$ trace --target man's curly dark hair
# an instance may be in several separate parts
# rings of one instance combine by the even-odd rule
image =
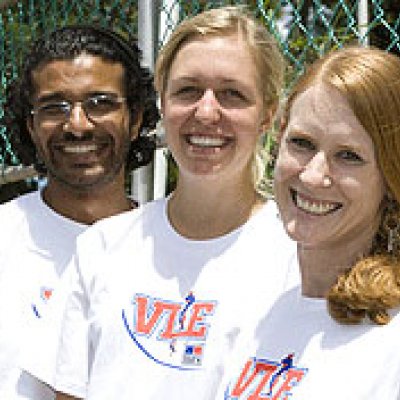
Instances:
[[[104,60],[123,64],[127,103],[130,110],[131,124],[136,121],[138,109],[143,111],[142,121],[137,139],[132,141],[126,161],[126,168],[127,172],[149,163],[152,159],[155,147],[155,138],[147,133],[154,129],[159,118],[159,113],[156,103],[156,94],[154,89],[152,76],[149,70],[141,65],[141,52],[135,40],[129,38],[125,39],[122,35],[101,27],[89,25],[69,25],[55,30],[49,34],[38,39],[34,42],[24,61],[18,78],[8,87],[4,107],[4,121],[11,133],[10,138],[14,150],[23,165],[34,165],[38,172],[45,173],[47,168],[38,160],[36,149],[27,128],[27,120],[30,116],[34,90],[31,73],[39,67],[56,60],[70,60],[84,53],[100,57]]]

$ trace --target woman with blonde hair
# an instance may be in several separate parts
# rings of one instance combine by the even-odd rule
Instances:
[[[80,237],[77,244],[76,265],[76,281],[66,308],[54,382],[49,382],[58,392],[57,399],[184,399],[214,400],[229,357],[238,340],[254,327],[261,309],[266,310],[279,293],[292,243],[287,237],[278,219],[275,205],[261,196],[256,189],[254,175],[255,155],[259,141],[270,125],[279,100],[282,82],[283,62],[275,41],[264,26],[235,6],[206,11],[181,23],[161,51],[156,65],[155,80],[160,97],[167,144],[179,168],[177,187],[168,198],[149,203],[138,210],[105,220]]]
[[[352,47],[330,53],[311,66],[296,84],[287,102],[279,138],[279,151],[276,163],[274,189],[282,221],[289,236],[297,242],[297,256],[288,275],[286,289],[259,325],[255,333],[256,356],[243,362],[226,389],[226,399],[285,398],[315,400],[345,399],[358,400],[373,399],[392,400],[400,398],[400,308],[400,58],[378,49]],[[258,397],[263,393],[270,397]]]

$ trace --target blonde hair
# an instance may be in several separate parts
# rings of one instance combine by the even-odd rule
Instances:
[[[171,66],[177,54],[184,44],[198,37],[226,36],[234,34],[241,34],[253,57],[258,70],[258,82],[262,96],[264,109],[271,109],[275,111],[279,102],[283,85],[285,63],[277,44],[275,40],[262,23],[254,19],[244,6],[227,6],[206,11],[185,20],[178,25],[167,42],[160,51],[156,61],[154,78],[156,89],[163,99],[168,82]],[[265,172],[265,158],[262,146],[258,145],[254,153],[252,170],[254,184],[256,189],[261,182]]]
[[[373,141],[379,166],[389,191],[389,199],[385,199],[382,205],[382,220],[369,255],[359,260],[346,273],[339,277],[337,283],[332,287],[327,296],[330,314],[338,321],[344,323],[359,323],[367,314],[373,322],[380,324],[387,323],[390,319],[387,309],[400,305],[400,251],[388,252],[389,230],[400,224],[400,58],[376,48],[350,47],[330,53],[312,65],[297,83],[288,99],[284,113],[286,121],[290,113],[290,107],[296,97],[310,87],[321,83],[333,86],[346,98],[354,113]],[[400,244],[400,236],[392,238]],[[392,226],[388,227],[387,220],[390,219]]]
[[[178,52],[184,44],[196,37],[223,36],[238,33],[242,35],[256,63],[265,108],[276,106],[279,100],[283,83],[284,61],[276,42],[264,25],[257,21],[248,13],[244,7],[234,6],[229,6],[209,10],[182,21],[173,32],[168,41],[159,52],[155,67],[155,87],[162,98],[168,81],[171,66]]]

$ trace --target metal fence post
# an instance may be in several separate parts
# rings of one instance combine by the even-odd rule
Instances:
[[[179,21],[179,4],[174,0],[163,0],[159,15],[159,42],[162,46],[168,39],[173,30]],[[168,151],[164,146],[156,150],[154,162],[154,199],[165,197],[166,191],[168,168],[168,164],[166,156]],[[161,123],[157,133],[160,139],[161,143],[165,143],[165,132]]]
[[[143,59],[143,64],[152,70],[154,69],[155,49],[155,14],[156,2],[152,0],[138,0],[138,44],[142,51]],[[153,165],[151,164],[144,167],[139,168],[132,173],[131,187],[132,197],[142,205],[152,199],[153,193]]]
[[[368,0],[359,0],[358,7],[358,25],[359,39],[359,43],[364,46],[368,46],[369,42],[368,33],[369,20],[368,5]]]

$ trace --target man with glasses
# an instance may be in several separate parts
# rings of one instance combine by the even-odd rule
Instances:
[[[148,133],[154,128],[159,116],[151,77],[148,71],[140,65],[140,52],[136,44],[111,31],[95,26],[75,25],[58,29],[35,42],[26,57],[19,79],[9,88],[4,110],[4,120],[10,132],[14,149],[24,165],[35,165],[38,172],[46,177],[47,183],[43,190],[22,196],[0,206],[0,399],[45,399],[54,397],[48,388],[38,386],[26,375],[21,375],[18,366],[18,354],[25,341],[29,326],[37,324],[51,304],[54,316],[61,315],[68,289],[69,270],[68,265],[72,255],[76,237],[89,225],[100,219],[129,210],[136,205],[125,193],[125,178],[129,171],[150,161],[154,150],[154,141]],[[52,322],[52,329],[57,331],[60,322],[56,317]],[[55,345],[49,342],[48,352],[56,352]]]

